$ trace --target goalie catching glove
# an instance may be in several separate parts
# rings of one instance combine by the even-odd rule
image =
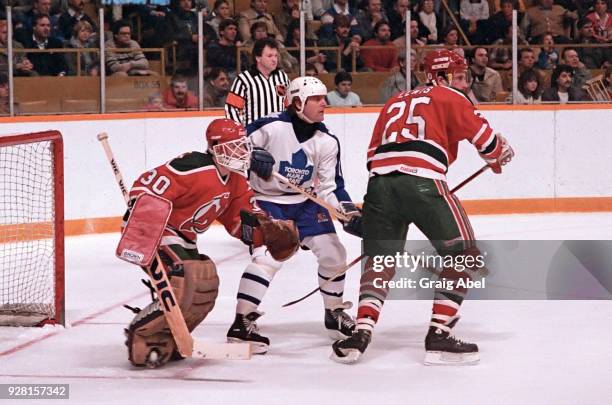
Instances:
[[[495,149],[501,148],[501,152],[499,154],[497,158],[490,158],[488,154],[481,153],[481,156],[484,160],[491,168],[494,173],[499,174],[502,172],[502,167],[511,161],[514,156],[514,152],[512,148],[504,137],[499,134],[496,135],[496,140],[498,144]]]
[[[254,213],[243,210],[240,212],[241,220],[241,240],[246,244],[253,247],[266,246],[271,256],[278,261],[284,261],[290,258],[299,249],[299,238],[297,229],[293,221],[272,219],[261,213]]]
[[[338,210],[340,213],[349,218],[348,222],[340,220],[343,226],[343,229],[348,233],[358,237],[362,239],[363,235],[362,214],[360,209],[352,202],[348,201],[341,202]]]

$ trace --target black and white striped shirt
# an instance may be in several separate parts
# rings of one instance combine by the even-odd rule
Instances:
[[[254,67],[239,74],[234,81],[227,97],[225,107],[226,117],[242,124],[246,126],[250,123],[260,118],[275,112],[279,112],[285,110],[285,97],[289,82],[287,74],[282,69],[277,69],[272,72],[267,79]]]

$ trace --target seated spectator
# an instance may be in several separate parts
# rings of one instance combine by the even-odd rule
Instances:
[[[78,53],[67,53],[65,54],[69,75],[77,75],[77,58],[80,54],[80,75],[98,76],[99,72],[99,54],[93,51],[89,52],[85,51]],[[96,38],[93,34],[93,29],[90,23],[83,20],[75,24],[73,28],[73,33],[67,45],[68,48],[78,49],[97,48]]]
[[[312,64],[318,73],[327,73],[324,66],[327,57],[324,53],[310,49],[307,49],[317,46],[314,40],[307,38],[306,37],[305,42],[306,47],[305,54],[307,64]],[[294,20],[289,27],[289,31],[284,45],[288,48],[299,48],[295,50],[288,51],[295,59],[299,61],[300,55],[300,35],[299,22],[298,20]]]
[[[540,104],[542,101],[542,90],[543,86],[539,79],[539,77],[534,70],[527,70],[522,73],[518,79],[517,89],[516,104]],[[513,99],[510,95],[509,100]]]
[[[421,0],[419,4],[419,8],[418,17],[421,23],[429,30],[429,34],[426,41],[433,43],[437,43],[438,39],[438,20],[435,12],[434,11],[434,0]]]
[[[283,44],[277,43],[279,54],[279,67],[289,73],[299,71],[299,60],[288,53]],[[257,21],[251,26],[250,37],[243,45],[245,47],[253,48],[255,41],[270,37],[267,24],[262,21]]]
[[[481,47],[474,48],[474,53],[471,59],[470,71],[473,80],[471,88],[476,98],[479,102],[496,102],[496,93],[503,91],[501,78],[499,73],[491,68],[487,67],[488,61],[488,53],[486,49]]]
[[[268,26],[268,32],[278,41],[282,43],[284,39],[274,21],[272,15],[267,12],[267,0],[251,0],[251,7],[247,10],[240,13],[239,18],[239,30],[243,41],[250,39],[250,28],[253,23],[257,21],[264,21]]]
[[[160,93],[154,93],[148,97],[148,102],[143,106],[141,110],[144,111],[164,111],[168,110],[164,107],[162,97]]]
[[[149,63],[137,42],[131,39],[131,26],[127,21],[122,20],[114,24],[113,29],[113,39],[108,40],[105,44],[105,63],[108,74],[116,76],[151,75],[157,74],[149,69]]]
[[[391,34],[389,25],[386,21],[382,20],[375,25],[374,32],[375,37],[362,44],[361,55],[365,68],[366,67],[376,72],[388,72],[397,67],[397,55],[398,51],[396,46],[390,41]],[[367,49],[366,46],[383,46],[386,48],[377,48]]]
[[[543,35],[541,43],[542,47],[538,56],[537,65],[539,69],[547,70],[551,70],[555,68],[558,62],[559,57],[558,53],[553,46],[554,42],[553,35],[549,33]]]
[[[318,32],[319,39],[328,39],[333,37],[333,24],[334,18],[338,15],[343,15],[347,17],[349,22],[349,36],[359,36],[359,42],[361,43],[363,38],[363,34],[360,30],[356,17],[356,10],[350,7],[348,0],[333,0],[332,7],[325,11],[324,15],[321,18],[322,24]]]
[[[51,11],[52,1],[50,0],[34,0],[32,8],[27,12],[21,15],[16,15],[15,21],[13,22],[14,28],[14,39],[22,44],[24,44],[32,35],[35,17],[41,15],[47,15],[50,22],[50,36],[54,37],[58,37],[58,18],[56,15],[52,15]]]
[[[592,75],[589,69],[586,69],[585,65],[581,61],[578,54],[577,50],[574,48],[568,48],[563,49],[561,56],[562,62],[570,66],[573,70],[572,74],[573,78],[573,86],[581,90],[587,80],[591,79]]]
[[[51,24],[49,16],[45,15],[35,15],[33,25],[33,35],[22,43],[25,49],[59,49],[63,48],[62,41],[55,37],[50,36],[51,30]],[[65,60],[64,54],[60,53],[45,53],[31,53],[27,54],[27,58],[32,62],[34,71],[41,76],[64,76],[68,69]]]
[[[381,88],[381,104],[386,103],[388,99],[400,92],[407,90],[406,83],[406,66],[405,53],[398,53],[398,64],[400,69],[385,80]],[[410,62],[411,66],[411,90],[421,85],[415,73],[417,65],[417,55],[415,49],[410,49],[411,58]]]
[[[532,70],[539,76],[540,82],[545,86],[549,85],[546,82],[545,84],[544,73],[537,68],[535,54],[532,48],[520,48],[518,56],[518,76],[520,76],[524,71],[528,70]],[[511,90],[510,88],[505,90]]]
[[[212,68],[208,74],[204,78],[203,108],[221,108],[225,106],[225,101],[230,88],[230,83],[228,74],[221,68]]]
[[[237,47],[243,45],[235,39],[238,33],[238,24],[233,20],[229,19],[223,21],[219,26],[219,40],[213,41],[208,45],[206,57],[207,57],[208,66],[213,67],[217,67],[225,69],[231,75],[236,73],[237,65]],[[240,57],[241,65],[241,69],[248,69],[248,61],[245,53],[241,52]]]
[[[566,23],[577,18],[576,12],[572,12],[559,5],[553,4],[553,0],[539,0],[540,5],[534,6],[528,9],[521,23],[521,28],[527,37],[530,43],[535,43],[540,42],[541,38],[545,33],[550,32],[553,36],[556,43],[569,43],[569,32],[565,27]]]
[[[551,79],[551,87],[545,90],[542,96],[542,101],[555,101],[564,104],[570,101],[582,101],[586,98],[581,89],[572,86],[573,74],[573,69],[570,65],[560,64],[554,69]]]
[[[512,66],[511,52],[512,40],[512,26],[508,25],[506,29],[506,34],[504,38],[496,40],[493,44],[494,46],[491,51],[489,59],[489,67],[499,71],[500,70],[509,70]],[[519,46],[529,44],[521,37],[520,32],[517,40]],[[520,56],[518,58],[520,61]]]
[[[286,39],[287,37],[289,27],[294,20],[299,21],[300,17],[299,5],[300,1],[298,0],[282,0],[282,12],[278,15],[274,16],[276,24],[283,38]],[[312,20],[312,17],[309,19]]]
[[[31,76],[36,75],[33,65],[23,52],[13,52],[13,74],[16,76]],[[8,55],[5,53],[8,47],[8,25],[6,20],[0,20],[0,49],[6,50],[0,53],[0,74],[4,74],[8,75]],[[23,49],[23,45],[13,39],[12,43],[13,49]]]
[[[494,42],[505,38],[509,27],[511,31],[512,23],[512,12],[516,9],[515,4],[515,0],[501,0],[501,10],[492,16],[489,20],[487,25],[485,42],[488,43],[495,43]],[[524,16],[524,12],[517,12],[517,23],[519,26],[519,36],[523,36],[522,32],[520,32],[520,24]]]
[[[348,17],[339,13],[334,18],[334,36],[331,38],[324,38],[319,41],[319,45],[323,47],[338,47],[338,51],[326,51],[326,60],[324,64],[325,68],[328,72],[339,70],[352,71],[352,53],[356,52],[356,70],[362,70],[364,65],[362,60],[359,54],[360,50],[359,36],[349,37],[350,21]],[[337,52],[341,52],[341,67],[337,66]]]
[[[312,14],[315,20],[320,20],[327,10],[329,10],[333,5],[333,0],[311,0],[311,4]]]
[[[427,45],[427,38],[429,31],[425,26],[426,33],[422,33],[421,29],[419,28],[422,24],[417,21],[417,17],[416,16],[411,19],[410,25],[411,45],[422,46]],[[406,46],[406,38],[403,31],[401,36],[392,41],[395,46],[397,47],[400,52],[405,52],[404,50]]]
[[[592,69],[598,69],[605,63],[603,62],[612,60],[612,48],[588,48],[580,47],[578,50],[580,60],[584,63],[587,68]],[[594,34],[594,26],[591,20],[584,18],[578,22],[579,35],[576,44],[594,44],[598,42]]]
[[[612,40],[612,12],[608,12],[608,0],[595,0],[594,5],[594,11],[586,15],[586,18],[590,20],[593,24],[594,30],[594,38],[600,43],[608,42]]]
[[[387,20],[386,16],[382,8],[382,0],[367,0],[366,8],[357,12],[356,20],[363,40],[366,41],[374,37],[374,26],[380,21]]]
[[[461,0],[460,5],[460,14],[462,22],[462,27],[464,24],[467,29],[467,35],[470,40],[470,42],[478,44],[484,43],[485,32],[484,31],[483,25],[489,18],[489,6],[487,0]]]
[[[393,40],[404,35],[405,31],[406,21],[406,14],[410,7],[410,0],[395,0],[393,7],[388,14],[389,22],[391,29],[391,39]]]
[[[207,24],[211,26],[214,30],[218,37],[219,34],[219,26],[222,21],[228,19],[233,19],[232,10],[230,4],[227,0],[216,0],[214,4],[214,10],[210,17],[207,21]]]
[[[92,32],[96,31],[97,27],[95,23],[88,15],[84,13],[84,0],[68,0],[68,9],[60,15],[58,22],[58,27],[61,38],[68,40],[72,37],[74,28],[77,23],[83,21],[88,22],[92,28]]]
[[[176,59],[181,65],[181,69],[187,71],[192,71],[196,70],[198,63],[198,18],[196,13],[192,9],[192,0],[179,0],[175,4],[171,12],[166,15],[167,35],[167,42],[175,42],[177,45]],[[208,24],[203,24],[203,37],[204,47],[206,47],[210,41],[217,39],[216,31]]]
[[[335,76],[334,82],[336,87],[335,90],[328,92],[327,97],[326,96],[328,105],[341,107],[360,106],[362,105],[360,98],[357,94],[351,91],[352,85],[352,76],[348,73],[344,71],[340,71]]]
[[[453,26],[449,26],[443,33],[443,44],[444,46],[460,55],[460,56],[465,57],[464,49],[459,47],[459,32],[457,28]]]
[[[187,78],[181,75],[174,75],[171,80],[170,87],[165,90],[162,94],[162,101],[165,109],[197,109],[199,104],[197,96],[191,92],[188,88]]]

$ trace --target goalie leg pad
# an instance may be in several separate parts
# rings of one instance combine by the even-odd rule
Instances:
[[[189,260],[177,265],[170,273],[170,282],[186,322],[190,332],[201,323],[212,309],[218,294],[219,281],[214,263],[209,260]],[[175,343],[170,331],[165,317],[158,301],[154,301],[140,311],[132,321],[126,330],[129,359],[134,366],[141,366],[158,367],[173,359],[178,359]]]
[[[184,316],[189,331],[193,331],[205,318],[213,309],[218,292],[219,282],[215,264],[210,260],[191,260],[185,261],[174,270],[170,282],[173,287],[182,312]]]
[[[170,332],[162,310],[158,301],[151,303],[137,314],[126,330],[127,339],[126,344],[128,348],[128,359],[135,366],[140,366],[158,367],[169,361],[176,349],[176,345]]]

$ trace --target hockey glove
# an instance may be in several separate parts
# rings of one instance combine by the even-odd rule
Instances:
[[[344,215],[349,217],[349,221],[339,221],[343,224],[343,229],[348,233],[358,237],[362,239],[363,235],[362,216],[361,211],[354,203],[350,202],[340,202],[339,211]]]
[[[504,137],[498,134],[497,137],[498,142],[501,142],[501,151],[500,155],[496,158],[487,158],[483,156],[483,158],[485,161],[491,168],[494,173],[499,174],[502,172],[502,167],[511,161],[514,156],[514,152],[512,148]]]
[[[258,247],[264,245],[268,248],[268,251],[273,258],[278,261],[284,261],[291,257],[299,248],[299,238],[298,231],[293,221],[272,219],[261,213],[255,214],[241,209],[240,215],[241,219],[241,240],[252,248]]]
[[[268,180],[271,176],[275,161],[274,157],[270,153],[264,149],[259,147],[254,147],[251,153],[250,170],[265,180]]]

